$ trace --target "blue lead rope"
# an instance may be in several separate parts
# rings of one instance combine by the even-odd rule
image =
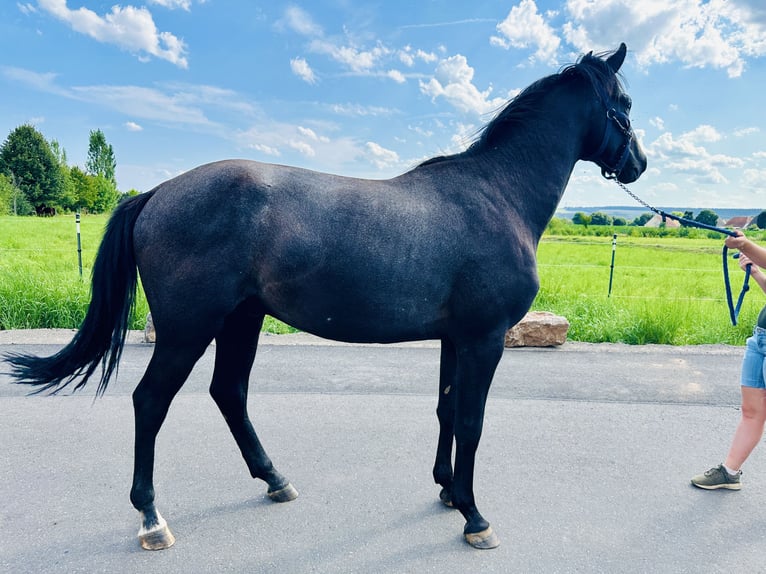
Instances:
[[[727,303],[729,308],[730,318],[733,326],[736,326],[741,307],[746,293],[749,289],[749,280],[751,273],[752,264],[747,264],[744,273],[745,273],[743,285],[737,301],[736,305],[733,305],[733,300],[728,271],[728,266],[727,262],[728,258],[727,247],[724,245],[722,253],[724,279],[727,299]],[[740,253],[736,253],[733,257],[738,258]]]
[[[728,269],[728,249],[725,244],[722,251],[723,271],[725,288],[728,308],[732,325],[736,326],[741,307],[746,293],[749,289],[749,280],[751,273],[751,264],[747,265],[744,271],[745,275],[742,288],[738,297],[736,305],[734,305]],[[677,216],[671,214],[651,206],[633,193],[623,184],[616,179],[613,180],[629,195],[639,203],[648,209],[662,217],[663,222],[668,218],[677,221],[683,225],[712,231],[733,237],[738,235],[733,231]],[[736,253],[733,257],[738,258],[740,253]]]

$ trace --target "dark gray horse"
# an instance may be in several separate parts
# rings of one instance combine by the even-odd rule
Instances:
[[[628,117],[630,101],[616,75],[627,53],[624,44],[606,59],[588,54],[577,63],[531,85],[505,107],[464,153],[432,159],[393,179],[379,181],[355,179],[248,161],[225,161],[201,166],[121,204],[111,217],[93,268],[92,300],[84,322],[72,342],[52,357],[8,356],[15,379],[55,393],[77,379],[76,390],[102,365],[99,393],[104,391],[119,359],[136,290],[138,268],[155,324],[157,339],[152,358],[133,396],[135,412],[135,463],[131,501],[141,514],[140,542],[146,549],[168,548],[175,540],[154,504],[153,473],[155,440],[172,400],[213,338],[217,344],[211,394],[225,417],[252,475],[267,482],[269,496],[278,502],[292,500],[298,493],[275,468],[261,445],[247,415],[248,382],[264,315],[269,314],[301,330],[341,341],[386,343],[409,340],[437,339],[442,342],[438,410],[440,430],[433,476],[442,489],[441,499],[464,514],[466,541],[478,548],[496,547],[498,539],[475,505],[473,490],[474,460],[483,425],[485,403],[507,330],[524,316],[537,292],[536,251],[538,242],[557,205],[578,159],[596,161],[605,175],[629,184],[646,169],[646,158],[634,138]]]

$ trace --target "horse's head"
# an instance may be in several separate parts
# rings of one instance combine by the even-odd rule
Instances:
[[[609,179],[616,179],[623,183],[630,183],[638,179],[647,167],[647,159],[634,135],[629,118],[631,99],[622,86],[617,74],[624,61],[627,49],[623,42],[617,51],[604,60],[589,53],[574,67],[584,72],[589,77],[598,97],[598,104],[594,106],[595,114],[592,123],[594,127],[589,133],[584,149],[584,155],[581,159],[592,161],[601,167],[602,175]]]

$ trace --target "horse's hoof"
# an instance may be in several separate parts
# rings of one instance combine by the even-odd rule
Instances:
[[[486,529],[476,533],[465,533],[464,535],[467,542],[473,547],[479,549],[490,549],[498,547],[500,543],[499,539],[490,526]]]
[[[164,521],[149,530],[145,530],[142,528],[138,535],[141,547],[146,550],[161,550],[171,547],[175,542],[175,538]]]
[[[442,503],[446,506],[450,508],[454,508],[454,507],[450,493],[444,488],[440,491],[439,497]]]
[[[268,497],[273,501],[280,503],[292,501],[298,497],[298,491],[289,483],[284,487],[275,491],[271,491],[267,492]]]

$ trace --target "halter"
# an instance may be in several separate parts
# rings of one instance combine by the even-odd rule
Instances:
[[[743,284],[735,306],[734,304],[728,270],[728,247],[724,245],[722,251],[722,261],[725,289],[730,318],[733,326],[737,326],[737,321],[745,295],[749,289],[749,280],[751,273],[751,264],[746,265]],[[626,193],[643,206],[662,217],[663,222],[668,218],[690,227],[694,227],[707,230],[734,237],[736,233],[730,230],[710,225],[668,213],[652,206],[633,193],[629,188],[614,177],[603,176],[609,179],[613,179]],[[740,254],[736,253],[733,257],[738,258]]]
[[[617,111],[615,107],[611,105],[608,95],[602,84],[595,84],[595,89],[600,100],[606,110],[606,120],[601,143],[595,152],[584,158],[587,161],[592,161],[601,167],[601,171],[603,178],[616,180],[626,164],[634,136],[629,117],[626,113]],[[607,158],[602,158],[609,140],[616,129],[623,136],[623,143],[617,151],[616,160],[611,164]]]

